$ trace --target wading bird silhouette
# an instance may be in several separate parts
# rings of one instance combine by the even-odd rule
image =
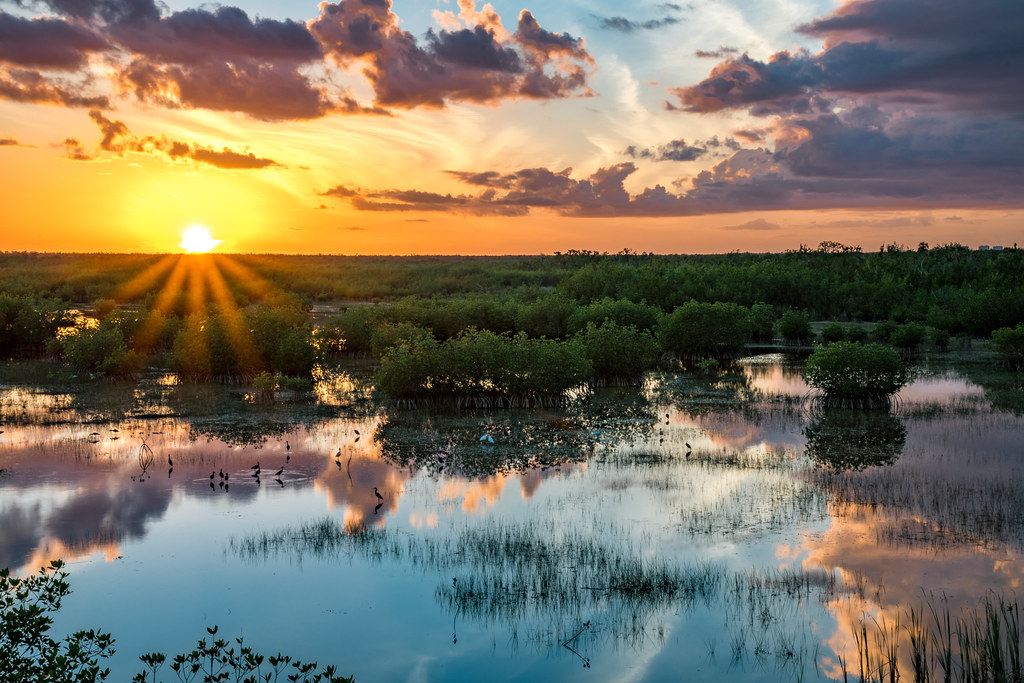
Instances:
[[[374,491],[376,498],[382,502],[383,502],[383,497],[378,490],[377,487],[374,487]]]
[[[275,474],[275,476],[279,477],[283,472],[284,471],[284,467],[282,466]]]

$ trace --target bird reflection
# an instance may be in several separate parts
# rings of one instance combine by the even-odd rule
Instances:
[[[380,509],[383,506],[383,502],[380,502],[375,506],[374,511],[374,515],[377,515]]]

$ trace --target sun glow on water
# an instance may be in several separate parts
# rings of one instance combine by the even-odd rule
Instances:
[[[182,234],[182,240],[178,245],[184,250],[189,253],[205,253],[214,249],[221,241],[212,237],[206,227],[198,225],[194,225],[187,228]]]

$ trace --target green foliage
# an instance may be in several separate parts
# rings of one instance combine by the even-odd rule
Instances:
[[[846,331],[843,325],[834,321],[827,325],[821,330],[820,335],[821,341],[826,344],[838,341],[843,341],[846,337]]]
[[[116,300],[109,298],[95,300],[93,306],[96,318],[102,319],[119,307]]]
[[[752,339],[757,342],[769,342],[774,339],[777,320],[774,308],[771,305],[764,302],[759,302],[750,307],[750,319],[752,334]]]
[[[934,328],[929,328],[928,339],[932,346],[937,350],[944,351],[948,349],[950,340],[950,333],[944,329]]]
[[[73,319],[67,305],[57,299],[38,299],[30,295],[17,295],[0,292],[0,354],[6,357],[39,355],[45,351],[47,342],[55,337],[59,329],[73,324]]]
[[[1012,328],[1007,327],[998,329],[992,332],[991,339],[991,346],[998,354],[1001,363],[1010,369],[1024,369],[1024,323],[1021,323]]]
[[[880,344],[863,344],[852,342],[837,342],[825,347],[817,347],[808,359],[806,366],[807,383],[821,392],[826,405],[865,408],[888,406],[890,397],[911,380],[909,372],[894,349]]]
[[[371,347],[373,355],[379,359],[389,350],[397,346],[414,346],[420,342],[433,337],[429,330],[411,323],[389,323],[385,322],[375,328],[371,334]]]
[[[781,316],[778,323],[778,330],[784,341],[788,343],[808,343],[813,337],[810,326],[810,318],[808,312],[805,310],[788,309]]]
[[[287,680],[296,683],[352,683],[353,678],[339,675],[333,665],[320,668],[316,662],[306,663],[280,653],[268,656],[260,653],[245,645],[243,638],[234,639],[234,646],[227,640],[220,639],[208,641],[204,638],[199,640],[192,651],[175,655],[169,666],[178,681],[188,683],[200,676],[203,683],[212,683],[218,681],[245,681],[270,683]],[[132,677],[132,683],[158,683],[158,673],[167,659],[165,653],[153,652],[138,657],[146,668]]]
[[[898,325],[889,338],[890,343],[902,351],[910,353],[918,350],[928,337],[928,329],[924,326],[913,323]]]
[[[864,327],[857,325],[849,325],[845,327],[845,340],[852,342],[865,342],[868,338],[868,332]]]
[[[469,329],[455,338],[439,342],[430,338],[412,344],[395,346],[383,356],[374,382],[381,392],[395,400],[422,400],[459,405],[542,405],[560,402],[567,391],[586,382],[591,377],[591,367],[579,345],[574,343],[531,339],[522,334],[514,336],[498,335],[490,331]]]
[[[267,399],[272,398],[274,393],[280,388],[280,383],[281,375],[265,371],[258,374],[253,380],[252,384],[258,395],[263,399]]]
[[[658,353],[657,345],[652,335],[646,330],[639,330],[633,326],[623,327],[607,319],[599,325],[589,321],[586,328],[575,336],[574,340],[581,345],[585,358],[590,362],[593,369],[593,381],[597,384],[639,384],[647,371],[653,367]]]
[[[110,670],[101,667],[100,662],[114,654],[113,638],[108,634],[93,630],[77,632],[57,641],[49,634],[53,624],[52,614],[60,609],[62,600],[70,591],[62,561],[52,561],[48,567],[41,568],[37,574],[24,578],[13,577],[8,569],[0,569],[0,681],[72,681],[86,683],[106,680]]]
[[[896,322],[892,320],[886,320],[876,324],[872,330],[871,337],[876,342],[885,344],[890,343],[891,337],[895,333],[898,326]]]
[[[536,338],[562,338],[568,334],[568,320],[578,308],[578,304],[561,294],[555,293],[538,298],[532,302],[521,306],[518,313],[516,321],[519,330],[524,331],[528,336]]]
[[[576,308],[570,316],[568,322],[568,330],[571,335],[585,329],[590,324],[600,324],[607,320],[612,322],[621,327],[633,327],[639,330],[654,330],[662,313],[658,308],[642,303],[636,303],[627,299],[613,299],[609,297],[605,297],[586,306]]]
[[[264,371],[278,372],[286,375],[301,376],[309,375],[316,360],[316,349],[314,345],[308,313],[300,307],[290,303],[282,307],[272,307],[260,304],[242,314],[236,311],[196,313],[188,317],[176,335],[170,357],[172,368],[182,376],[199,381],[224,380],[253,377]]]
[[[719,303],[706,303],[690,301],[677,308],[671,313],[663,316],[658,327],[658,340],[662,349],[681,358],[728,357],[738,355],[751,337],[751,326],[747,308],[735,304]]]
[[[108,319],[97,325],[78,325],[65,331],[58,339],[63,360],[78,372],[93,373],[101,376],[128,377],[135,375],[141,369],[142,359],[137,353],[128,349],[120,329]]]
[[[254,358],[240,364],[239,371],[243,372],[250,368],[268,368],[289,375],[309,375],[316,360],[316,350],[312,342],[312,325],[307,308],[294,302],[286,301],[282,305],[272,306],[261,304],[252,307],[245,312],[245,324],[254,348]]]
[[[380,308],[372,305],[356,305],[344,309],[324,322],[317,330],[314,337],[321,352],[332,353],[342,352],[356,354],[370,354],[372,332],[380,320]]]

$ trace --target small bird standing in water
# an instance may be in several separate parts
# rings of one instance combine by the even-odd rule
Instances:
[[[374,487],[374,491],[376,498],[382,502],[383,502],[383,497],[379,492],[377,488],[378,487]]]
[[[275,474],[275,476],[279,476],[283,473],[284,469],[283,465]]]

